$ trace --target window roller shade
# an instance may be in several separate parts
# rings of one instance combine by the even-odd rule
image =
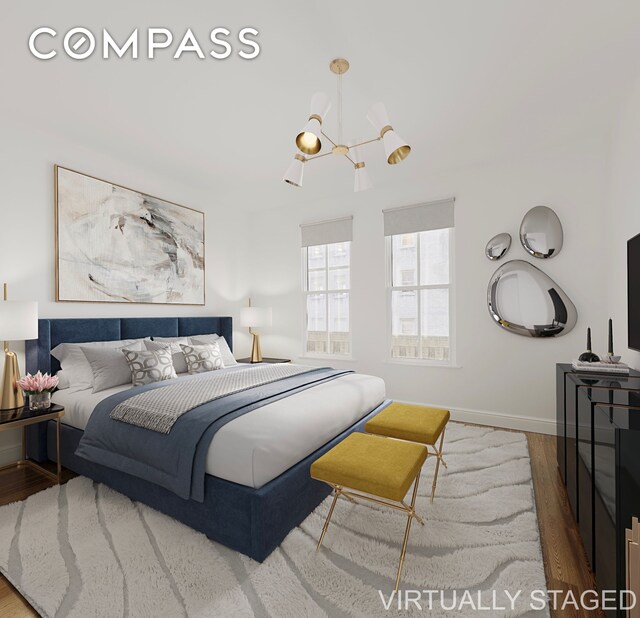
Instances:
[[[321,222],[301,225],[301,233],[302,247],[321,245],[351,241],[352,239],[352,226],[353,216]]]
[[[384,220],[384,234],[386,236],[449,228],[454,227],[454,198],[393,209],[383,210]]]

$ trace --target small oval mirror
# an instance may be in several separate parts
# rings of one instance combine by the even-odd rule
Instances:
[[[528,211],[523,218],[520,228],[520,240],[526,251],[536,258],[546,259],[556,256],[561,250],[563,243],[563,232],[560,220],[553,210],[545,206],[536,206]]]
[[[564,335],[573,329],[577,321],[577,309],[568,296],[550,277],[528,262],[521,260],[513,260],[505,263],[496,270],[489,283],[487,300],[489,312],[495,323],[509,332],[530,337],[555,337]]]
[[[485,254],[488,259],[493,261],[501,259],[509,250],[512,240],[511,235],[507,233],[500,233],[492,238],[487,244],[485,250]]]

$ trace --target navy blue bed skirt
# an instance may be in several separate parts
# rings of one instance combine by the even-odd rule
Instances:
[[[78,457],[74,453],[83,431],[62,424],[61,437],[61,457],[63,466],[75,472],[107,485],[134,500],[141,502],[166,514],[205,534],[210,538],[261,562],[281,543],[289,532],[303,521],[330,492],[328,485],[310,478],[309,471],[312,462],[354,431],[361,431],[367,421],[390,403],[387,400],[351,427],[278,477],[258,489],[251,488],[215,477],[206,474],[205,499],[203,503],[182,499],[168,490],[135,477],[94,464]],[[47,448],[49,460],[55,461],[55,423],[49,421],[47,429]]]

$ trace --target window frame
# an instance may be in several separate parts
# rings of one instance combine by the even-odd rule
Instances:
[[[446,367],[457,367],[456,360],[455,293],[455,227],[441,228],[449,230],[449,284],[428,284],[420,285],[420,232],[415,232],[417,236],[416,248],[417,258],[416,285],[408,286],[393,286],[393,250],[392,239],[394,235],[385,236],[386,280],[386,306],[387,310],[386,329],[386,362],[395,364]],[[417,306],[418,334],[419,346],[422,346],[421,315],[421,290],[436,289],[448,289],[449,293],[449,359],[445,361],[440,360],[417,358],[402,358],[393,356],[393,314],[392,299],[394,291],[417,291]]]
[[[302,281],[302,345],[301,358],[309,358],[343,360],[353,360],[352,305],[352,240],[320,245],[312,245],[301,248],[302,256],[302,267],[301,271]],[[349,354],[344,354],[313,352],[307,351],[308,337],[308,295],[324,295],[326,299],[327,335],[328,349],[331,349],[329,298],[330,294],[342,294],[348,294],[349,306],[348,315],[349,325],[348,336]],[[328,247],[331,245],[349,243],[349,287],[345,289],[329,289],[329,254]],[[309,281],[308,250],[315,246],[325,246],[325,285],[323,290],[309,290]]]

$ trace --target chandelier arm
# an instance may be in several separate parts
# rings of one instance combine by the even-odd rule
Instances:
[[[349,154],[344,154],[345,158],[349,160],[355,167],[356,163],[352,158],[347,155]]]
[[[337,145],[335,141],[334,141],[323,131],[321,131],[322,135],[328,139],[334,147],[335,146]]]
[[[327,156],[333,154],[331,151],[328,151],[328,152],[310,157],[306,157],[305,159],[306,161],[310,161]]]
[[[365,145],[376,142],[381,140],[383,138],[378,137],[371,139],[357,144],[353,144],[349,146],[350,149],[353,148]]]

